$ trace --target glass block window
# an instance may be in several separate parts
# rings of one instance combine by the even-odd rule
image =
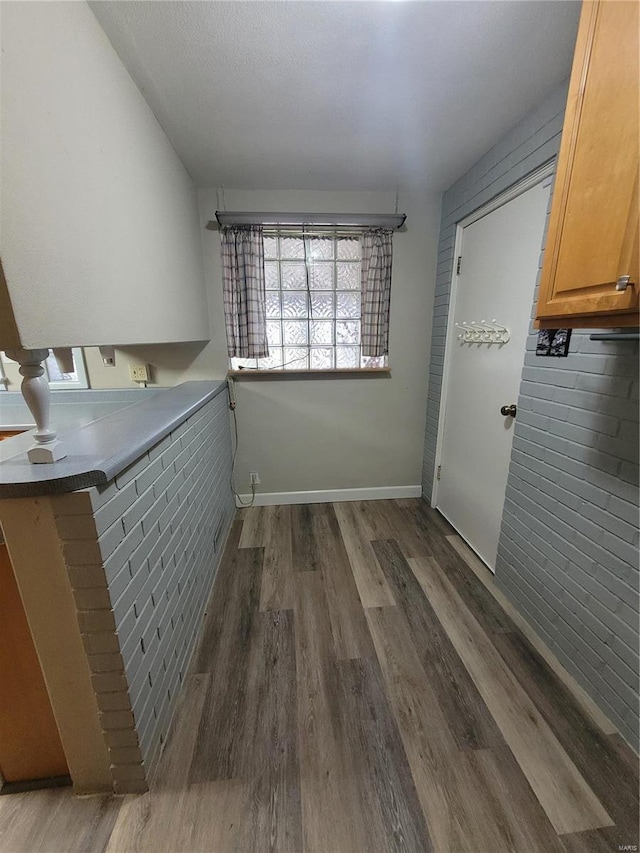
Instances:
[[[387,367],[387,358],[362,357],[360,343],[360,298],[361,256],[359,235],[330,234],[300,235],[285,233],[274,233],[264,235],[267,330],[270,357],[258,359],[231,359],[231,369],[322,370],[339,368]]]

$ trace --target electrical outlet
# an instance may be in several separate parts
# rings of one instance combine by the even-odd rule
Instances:
[[[250,485],[259,485],[260,483],[260,477],[258,472],[251,472],[250,475]]]
[[[130,380],[134,382],[150,382],[150,375],[149,366],[145,364],[139,364],[133,365],[129,365]]]

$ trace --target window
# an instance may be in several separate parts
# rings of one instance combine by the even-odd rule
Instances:
[[[87,388],[88,385],[84,361],[83,353],[81,348],[72,348],[74,370],[70,373],[62,373],[59,368],[52,350],[49,351],[49,355],[45,363],[45,368],[50,388],[53,390],[60,389]]]
[[[231,358],[231,369],[242,368],[280,370],[303,370],[352,369],[387,366],[387,356],[363,357],[361,353],[361,238],[359,234],[272,232],[265,231],[263,238],[265,266],[266,306],[269,358]]]
[[[74,367],[73,373],[61,373],[52,350],[49,350],[49,355],[45,363],[45,375],[52,390],[65,390],[84,389],[88,388],[88,383],[82,348],[72,348]],[[0,390],[19,390],[22,379],[19,373],[19,365],[6,357],[4,353],[0,353]]]

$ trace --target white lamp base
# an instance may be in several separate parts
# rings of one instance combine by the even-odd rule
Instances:
[[[29,461],[36,464],[45,463],[52,463],[66,457],[66,451],[62,443],[58,439],[44,444],[34,444],[28,449],[27,454]]]

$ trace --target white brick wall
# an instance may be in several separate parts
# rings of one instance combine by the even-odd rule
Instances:
[[[167,734],[180,685],[188,665],[235,508],[230,486],[231,448],[226,394],[220,393],[106,486],[54,498],[56,522],[78,609],[78,620],[98,697],[101,723],[109,751],[116,792],[143,791]]]

